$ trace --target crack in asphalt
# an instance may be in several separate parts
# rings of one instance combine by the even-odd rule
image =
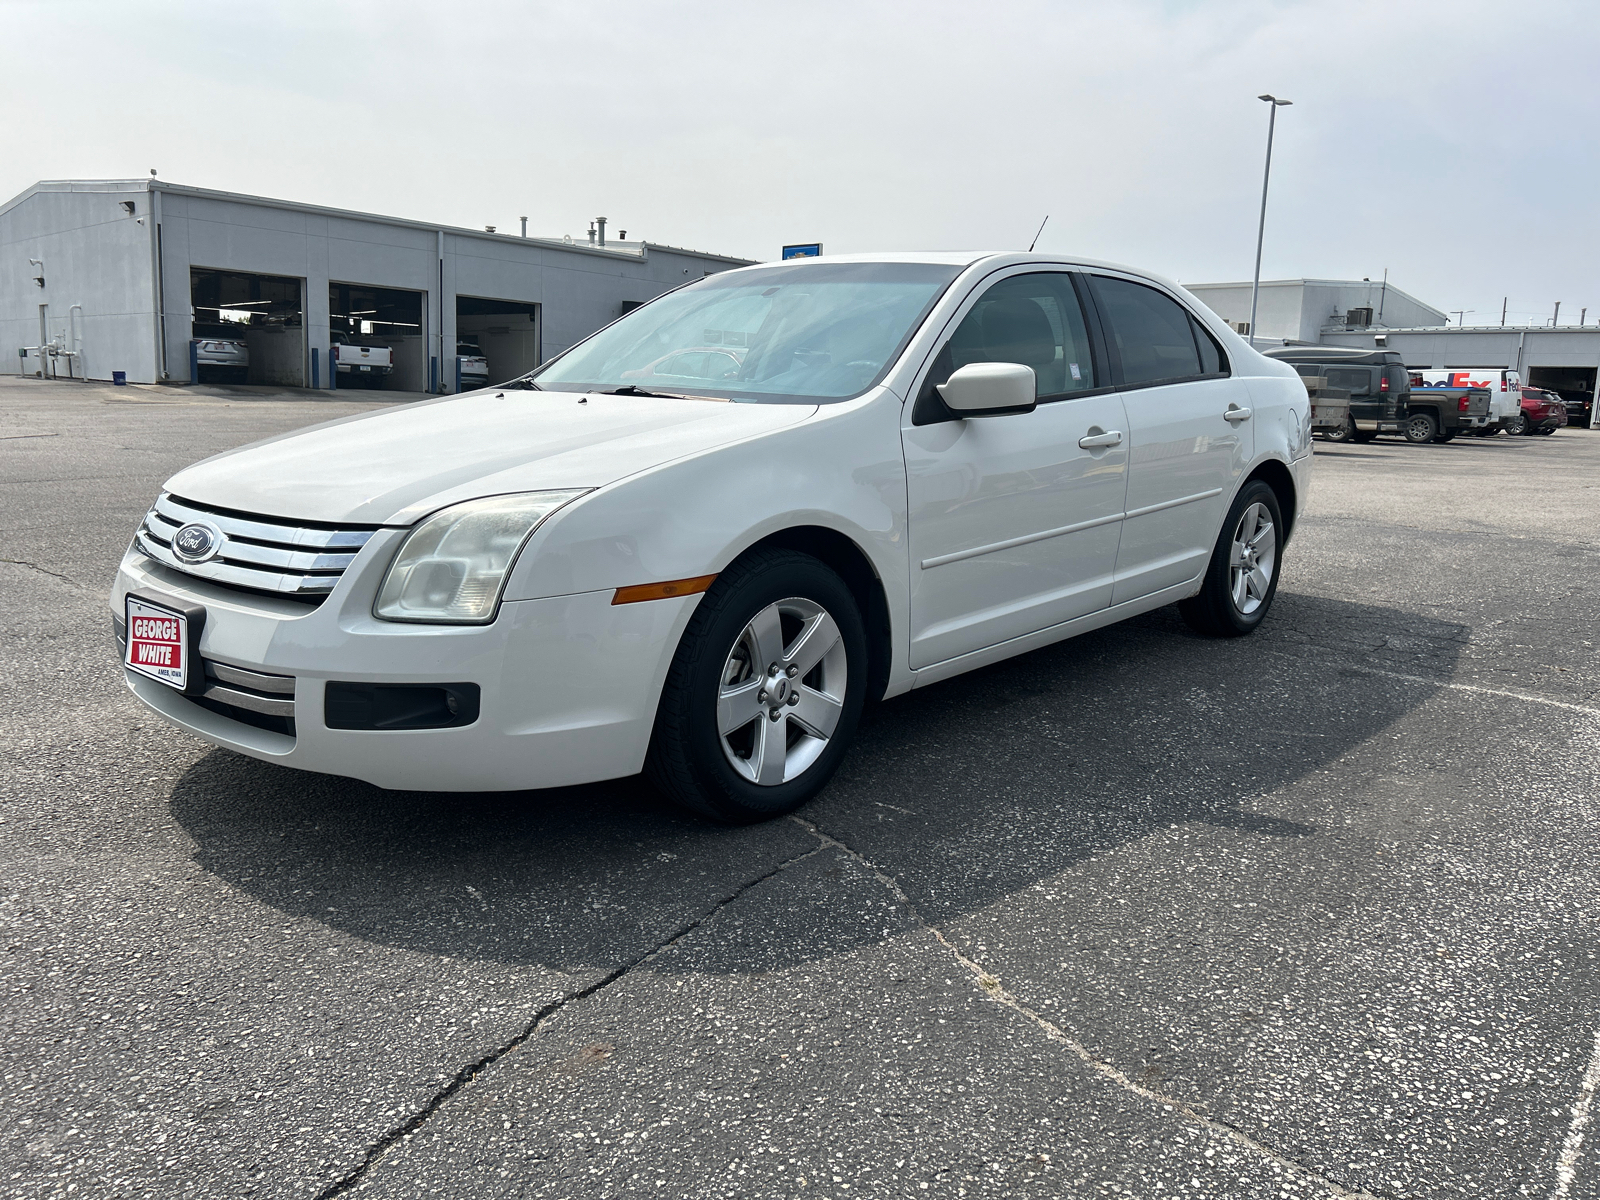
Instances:
[[[361,1162],[348,1173],[316,1194],[314,1200],[329,1200],[353,1189],[392,1147],[418,1130],[446,1103],[493,1064],[528,1041],[547,1019],[571,1004],[597,994],[693,932],[742,895],[792,866],[822,853],[828,847],[820,845],[813,849],[786,859],[767,871],[742,883],[658,944],[620,965],[584,987],[559,997],[539,1009],[519,1033],[502,1045],[460,1070],[413,1115],[370,1146]]]
[[[79,587],[76,581],[65,575],[54,572],[42,567],[35,563],[24,560],[19,560],[6,558],[0,559],[0,563],[23,566],[33,570],[64,581],[75,587]]]
[[[1093,1055],[1086,1046],[1006,990],[997,976],[959,949],[939,928],[925,918],[895,879],[851,847],[804,819],[793,815],[789,819],[817,837],[821,848],[837,848],[874,876],[974,978],[984,997],[1021,1015],[1039,1027],[1050,1041],[1063,1045],[1093,1071],[1127,1091],[1165,1107],[1254,1154],[1272,1161],[1286,1172],[1328,1189],[1329,1195],[1347,1200],[1391,1200],[1386,1194],[1348,1188],[1259,1141],[1237,1127],[1206,1114],[1201,1107],[1157,1091],[1135,1081],[1113,1065]]]

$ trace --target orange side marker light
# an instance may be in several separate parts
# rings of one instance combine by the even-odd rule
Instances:
[[[696,594],[705,592],[717,578],[716,574],[664,582],[623,587],[617,589],[611,603],[618,605]]]

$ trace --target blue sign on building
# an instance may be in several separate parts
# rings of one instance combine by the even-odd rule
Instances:
[[[817,243],[807,244],[787,245],[782,248],[782,259],[786,260],[795,258],[816,257],[822,255],[822,243]]]

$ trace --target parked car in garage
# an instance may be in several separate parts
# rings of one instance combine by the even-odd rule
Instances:
[[[1410,391],[1410,376],[1398,352],[1315,346],[1274,348],[1264,352],[1267,356],[1290,364],[1303,378],[1321,378],[1326,388],[1349,393],[1350,421],[1344,430],[1328,433],[1329,440],[1365,442],[1381,433],[1404,433],[1407,398]]]
[[[334,333],[331,337],[330,357],[336,368],[338,386],[362,386],[370,388],[379,387],[392,370],[392,350],[387,346],[372,342],[359,341],[345,333]]]
[[[195,340],[195,362],[202,380],[214,379],[243,383],[248,379],[249,351],[246,342],[236,339],[207,338]]]
[[[721,821],[755,821],[793,810],[822,788],[844,757],[863,706],[1172,603],[1203,634],[1246,636],[1266,618],[1312,472],[1309,396],[1290,366],[1261,356],[1184,289],[1145,271],[1041,254],[903,254],[809,259],[723,271],[648,302],[507,387],[349,417],[210,458],[168,478],[120,564],[110,598],[127,686],[153,712],[204,739],[280,765],[359,778],[390,788],[466,791],[553,787],[646,773],[671,797]],[[707,329],[751,330],[737,374],[678,392],[633,381],[666,353],[702,350]]]
[[[458,339],[456,352],[457,374],[460,390],[469,391],[487,386],[489,381],[488,362],[476,342],[468,339]]]
[[[1520,432],[1530,435],[1539,434],[1548,435],[1567,424],[1567,408],[1560,396],[1550,391],[1523,386],[1520,390],[1523,422]]]

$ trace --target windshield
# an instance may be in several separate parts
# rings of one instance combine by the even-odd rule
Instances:
[[[668,294],[634,311],[532,374],[539,388],[561,390],[709,395],[742,401],[814,403],[854,398],[879,382],[940,295],[963,268],[940,264],[814,263],[729,272]]]

